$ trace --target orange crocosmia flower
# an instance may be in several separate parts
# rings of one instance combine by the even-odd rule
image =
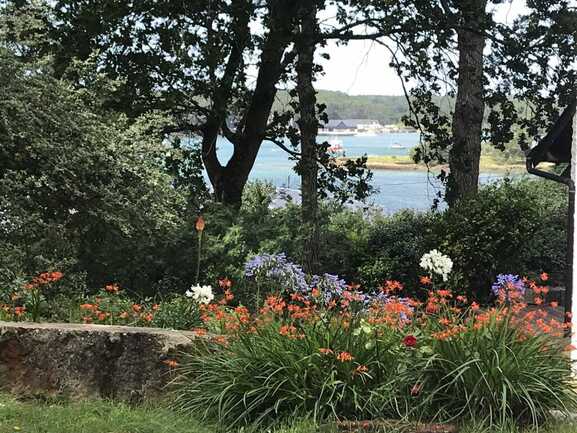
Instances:
[[[540,297],[535,297],[534,299],[534,303],[537,305],[541,305],[543,303],[543,299]]]
[[[316,287],[311,290],[311,294],[313,298],[318,298],[320,296],[320,292]]]
[[[119,318],[123,319],[127,319],[129,317],[129,313],[125,311],[119,314]]]
[[[441,318],[440,320],[439,318],[439,323],[444,326],[448,326],[451,322],[449,319],[445,318]]]
[[[403,284],[398,281],[394,280],[386,280],[382,289],[385,293],[392,293],[394,292],[403,290],[404,287]]]
[[[82,304],[78,307],[82,310],[93,310],[97,307],[95,305],[87,303],[83,304]]]
[[[178,362],[176,360],[168,359],[169,360],[165,360],[162,362],[170,368],[176,368],[178,366]]]
[[[544,272],[543,271],[540,275],[540,279],[543,281],[547,281],[549,280],[549,276],[548,273]]]
[[[354,359],[352,355],[350,353],[346,352],[340,352],[336,357],[337,360],[344,363],[345,362],[351,361]]]
[[[109,284],[105,286],[105,291],[112,294],[118,294],[120,289],[118,285],[116,284]]]
[[[449,290],[437,290],[436,292],[439,297],[442,298],[451,298],[452,296],[452,292]]]
[[[154,318],[153,314],[151,313],[147,313],[149,314],[144,315],[143,319],[148,322],[151,322]]]
[[[20,316],[24,314],[26,311],[26,307],[23,306],[19,306],[14,308],[14,312],[16,316]]]
[[[423,285],[428,285],[432,284],[432,281],[430,277],[428,276],[421,276],[419,279],[420,283]]]
[[[222,335],[221,336],[217,336],[211,339],[211,341],[217,344],[225,346],[228,344],[228,341],[226,337]]]
[[[471,310],[474,311],[478,311],[480,308],[479,304],[475,302],[474,301],[471,305]]]
[[[93,321],[92,317],[88,316],[84,316],[83,318],[83,322],[86,323],[91,323]]]
[[[456,297],[456,299],[458,302],[465,303],[467,302],[467,297],[465,296],[460,295]]]
[[[142,310],[142,306],[138,304],[133,304],[132,307],[133,312],[138,313]]]
[[[320,348],[319,351],[322,354],[326,355],[330,355],[334,353],[331,349],[327,348]]]
[[[358,374],[362,374],[368,372],[368,367],[365,365],[358,365],[353,372],[353,375]]]
[[[304,298],[301,294],[294,292],[290,295],[292,301],[297,301],[295,302],[303,301],[304,299]]]
[[[552,301],[550,304],[551,307],[553,308],[557,308],[559,305],[557,301]]]
[[[206,336],[208,332],[206,329],[202,328],[197,328],[193,329],[195,336],[200,337]]]
[[[160,309],[160,305],[158,304],[153,304],[151,308],[153,312],[154,311],[158,311]]]
[[[106,320],[106,319],[108,315],[106,313],[102,312],[98,312],[97,315],[97,317],[99,321],[103,321]]]

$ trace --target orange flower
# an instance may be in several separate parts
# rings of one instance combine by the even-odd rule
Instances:
[[[421,284],[424,285],[430,285],[432,282],[431,278],[428,276],[421,276],[419,279]]]
[[[91,311],[96,309],[98,307],[92,304],[86,303],[84,304],[82,304],[78,307],[82,310],[89,310]]]
[[[168,359],[163,361],[162,362],[170,368],[176,368],[178,366],[178,362],[176,360]]]
[[[474,301],[471,305],[471,310],[474,311],[478,311],[480,308],[479,304],[475,302]]]
[[[107,319],[108,314],[103,312],[98,312],[97,317],[99,321],[103,321]]]
[[[26,311],[26,307],[22,306],[19,306],[14,308],[14,314],[19,317],[19,316],[23,315]]]
[[[207,335],[207,330],[203,328],[197,328],[193,329],[194,334],[198,337],[202,337]]]
[[[344,363],[345,362],[351,361],[354,359],[352,355],[350,353],[346,352],[340,352],[336,357],[337,360]]]
[[[151,313],[147,313],[149,314],[144,315],[143,319],[148,322],[151,322],[154,318],[153,314]]]
[[[360,374],[362,374],[368,372],[368,367],[364,365],[358,365],[354,371],[353,370],[353,375]]]
[[[125,311],[119,314],[119,318],[123,319],[127,319],[129,317],[129,313]]]
[[[404,287],[403,284],[398,281],[394,280],[386,280],[383,288],[381,289],[386,293],[394,293],[394,292],[403,290]]]
[[[558,303],[557,301],[552,301],[550,304],[551,307],[553,308],[557,308],[559,304]]]
[[[544,272],[543,271],[540,275],[540,279],[543,281],[547,281],[549,280],[549,276],[548,273]]]
[[[195,226],[195,227],[198,232],[202,232],[205,228],[205,222],[202,216],[199,216],[196,221]]]
[[[160,307],[160,305],[158,304],[153,304],[151,308],[153,312],[154,311],[158,311]]]
[[[112,294],[118,294],[120,289],[118,285],[116,284],[109,284],[105,286],[105,291]]]
[[[328,355],[332,355],[334,353],[331,349],[327,348],[320,348],[319,351],[321,354]]]
[[[439,318],[439,323],[444,326],[448,326],[451,322],[449,319],[445,318],[441,318],[440,320]]]
[[[463,303],[467,303],[467,297],[465,296],[460,295],[456,297],[456,300],[459,302]]]
[[[138,304],[133,304],[132,307],[133,312],[138,313],[142,310],[142,306]]]
[[[543,303],[543,299],[542,298],[537,296],[537,297],[534,298],[534,303],[537,305],[541,305]]]

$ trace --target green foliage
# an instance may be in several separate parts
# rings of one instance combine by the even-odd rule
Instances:
[[[158,279],[159,265],[155,256],[171,238],[181,223],[185,202],[182,195],[171,186],[171,177],[163,172],[164,156],[171,151],[162,144],[162,135],[159,127],[167,121],[162,115],[149,115],[130,124],[121,116],[94,112],[75,91],[44,73],[41,67],[23,66],[4,53],[0,57],[0,168],[0,213],[2,220],[0,242],[2,283],[8,283],[4,278],[15,276],[27,277],[49,269],[56,269],[67,273],[86,272],[87,284],[93,288],[111,280],[145,288]]]
[[[549,417],[551,409],[560,408],[565,411],[577,403],[577,396],[571,384],[571,362],[568,356],[560,352],[564,342],[542,334],[529,335],[509,323],[508,319],[498,321],[493,319],[479,331],[470,326],[467,331],[447,340],[437,342],[434,347],[435,357],[425,370],[427,399],[433,403],[433,408],[441,417],[456,419],[478,419],[493,425],[505,425],[512,420],[522,424],[528,423],[536,425]]]
[[[421,273],[418,267],[419,261],[423,254],[437,247],[432,234],[432,230],[439,221],[439,215],[432,213],[417,213],[410,211],[403,211],[389,217],[376,221],[371,227],[367,248],[372,253],[359,268],[360,279],[366,287],[376,287],[380,285],[386,280],[396,280],[404,282],[409,293],[414,293],[415,289],[414,282],[418,281],[418,277]]]
[[[304,297],[295,293],[268,296],[260,312],[251,317],[247,313],[215,305],[206,326],[226,334],[204,341],[183,361],[175,391],[175,407],[186,413],[193,413],[231,429],[242,425],[266,426],[292,419],[309,417],[318,423],[339,419],[352,420],[389,419],[439,421],[467,420],[484,423],[490,427],[511,424],[530,424],[537,426],[549,418],[551,409],[568,413],[577,407],[577,395],[571,380],[572,362],[565,351],[562,324],[552,319],[543,327],[528,325],[532,314],[519,305],[509,309],[502,305],[488,312],[477,312],[478,306],[468,308],[464,300],[451,301],[451,291],[433,291],[423,307],[410,308],[408,300],[390,296],[384,300],[374,300],[368,308],[364,299],[347,290],[333,304],[324,302],[327,292]]]
[[[542,271],[553,272],[558,279],[564,279],[566,244],[565,238],[566,214],[565,193],[560,186],[551,183],[539,181],[522,181],[516,182],[506,180],[484,186],[475,197],[464,200],[443,214],[439,224],[435,228],[435,237],[441,250],[452,258],[455,263],[455,272],[462,277],[462,287],[474,292],[481,297],[487,294],[490,284],[498,273],[534,273]]]

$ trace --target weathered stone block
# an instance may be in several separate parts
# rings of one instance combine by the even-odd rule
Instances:
[[[83,398],[112,398],[133,401],[139,401],[159,396],[170,379],[170,369],[164,361],[178,358],[179,353],[189,350],[194,343],[195,336],[192,332],[145,328],[117,326],[70,324],[0,322],[0,388],[17,394],[60,394]]]

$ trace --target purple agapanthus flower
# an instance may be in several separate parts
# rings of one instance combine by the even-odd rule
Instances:
[[[492,286],[492,292],[495,296],[499,296],[502,291],[509,291],[513,290],[517,292],[522,295],[524,295],[526,290],[526,286],[522,279],[518,275],[508,274],[498,274],[496,280]]]
[[[278,254],[262,254],[255,256],[245,264],[245,277],[252,278],[259,278],[264,277],[274,281],[280,285],[284,289],[288,288],[294,290],[302,291],[307,289],[308,285],[306,279],[305,274],[301,267],[289,261],[284,253]]]

